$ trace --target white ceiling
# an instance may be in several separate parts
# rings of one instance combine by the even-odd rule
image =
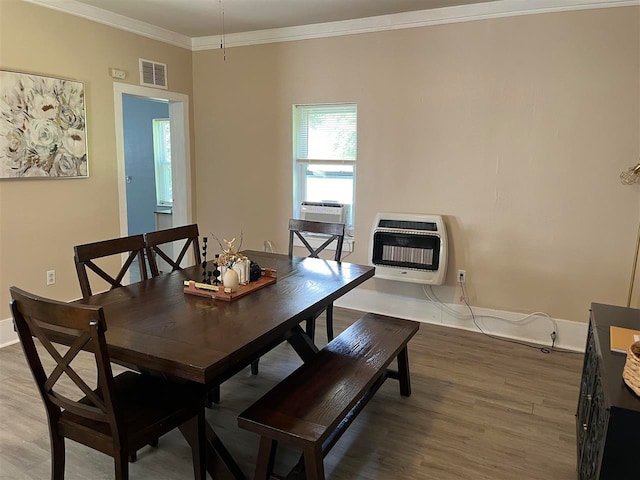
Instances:
[[[229,34],[269,29],[365,18],[383,15],[479,3],[488,3],[487,0],[76,0],[76,2],[85,4],[140,21],[192,38],[209,36],[222,34],[221,12],[224,11],[224,33]]]

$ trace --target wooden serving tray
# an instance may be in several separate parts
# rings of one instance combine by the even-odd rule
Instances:
[[[274,276],[263,275],[257,280],[246,285],[239,285],[236,292],[228,293],[224,293],[224,287],[220,284],[218,291],[215,291],[196,288],[195,283],[184,287],[184,293],[206,297],[218,300],[229,301],[235,300],[276,282],[277,278]]]

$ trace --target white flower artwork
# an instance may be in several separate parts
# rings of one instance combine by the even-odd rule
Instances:
[[[88,177],[84,85],[80,82],[38,75],[6,71],[0,71],[0,178],[51,177]]]

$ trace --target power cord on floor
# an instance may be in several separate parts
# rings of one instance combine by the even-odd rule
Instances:
[[[490,338],[501,341],[515,344],[535,349],[539,349],[543,354],[550,354],[554,346],[550,347],[533,345],[527,343],[497,336],[486,333],[478,324],[476,320],[475,314],[472,308],[468,302],[466,297],[467,297],[464,285],[464,282],[460,279],[460,284],[462,291],[462,297],[465,304],[469,310],[474,324],[479,331],[484,335]],[[555,329],[551,336],[554,344],[556,339],[553,339],[553,335],[555,334]]]
[[[430,285],[428,287],[431,295],[423,285],[423,291],[428,299],[433,302],[440,304],[441,308],[453,316],[460,319],[471,319],[478,330],[484,335],[492,339],[524,346],[530,348],[537,349],[546,354],[554,352],[577,354],[582,355],[582,352],[577,352],[556,348],[555,343],[557,339],[557,322],[550,316],[543,312],[535,312],[516,320],[506,318],[496,315],[484,314],[480,317],[493,318],[515,324],[529,323],[537,318],[546,318],[552,325],[553,329],[550,335],[551,339],[551,346],[545,346],[533,345],[528,343],[501,337],[487,333],[480,326],[477,321],[475,313],[467,300],[467,296],[465,287],[465,283],[462,276],[458,279],[462,292],[462,298],[471,315],[464,315],[450,307],[438,298]]]

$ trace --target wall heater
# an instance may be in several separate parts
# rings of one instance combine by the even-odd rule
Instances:
[[[444,283],[446,275],[448,253],[446,228],[442,217],[438,215],[391,213],[378,213],[375,218],[370,244],[369,255],[370,261],[376,268],[375,276],[379,278],[423,284],[440,285]]]

